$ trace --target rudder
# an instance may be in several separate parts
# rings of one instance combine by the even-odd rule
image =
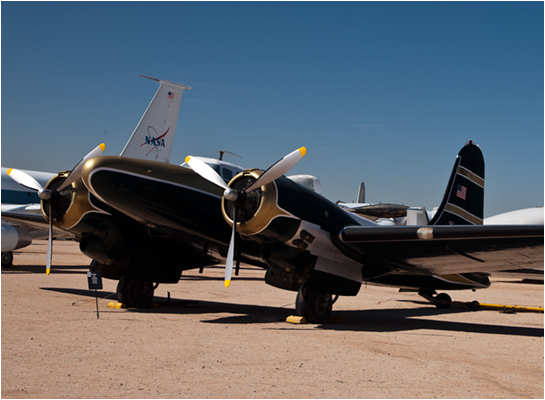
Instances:
[[[482,225],[484,213],[484,176],[485,171],[483,154],[478,146],[469,141],[460,151],[457,156],[443,199],[439,208],[429,225]]]

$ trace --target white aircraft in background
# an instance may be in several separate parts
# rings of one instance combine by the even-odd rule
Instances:
[[[159,82],[160,86],[135,129],[120,155],[126,157],[145,159],[169,163],[171,155],[183,90],[190,90],[190,87],[172,82],[161,80],[140,75],[142,77]],[[2,167],[1,172],[2,219],[1,228],[1,257],[2,267],[8,267],[13,265],[13,251],[30,245],[33,239],[48,238],[48,225],[41,212],[40,205],[40,199],[34,189],[21,186],[8,176],[9,169]],[[57,174],[37,171],[20,170],[34,178],[38,186],[43,188]],[[64,231],[53,229],[54,237],[70,237]],[[77,165],[83,165],[83,161],[104,151],[97,148]],[[21,217],[25,217],[25,224],[18,220],[10,220],[10,217]]]
[[[499,214],[491,217],[485,218],[484,225],[505,225],[524,224],[528,225],[533,224],[540,225],[544,224],[544,211],[543,206],[538,206],[530,208],[521,209]]]

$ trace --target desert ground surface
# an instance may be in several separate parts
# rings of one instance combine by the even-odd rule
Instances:
[[[357,297],[341,297],[334,306],[333,316],[338,322],[321,325],[287,323],[286,318],[293,314],[296,293],[270,287],[263,282],[264,270],[246,266],[226,290],[222,282],[223,270],[221,266],[185,273],[178,285],[160,285],[155,292],[158,308],[146,310],[108,308],[108,303],[115,302],[116,281],[104,280],[104,290],[89,291],[86,274],[90,260],[79,252],[77,242],[54,241],[53,269],[49,276],[45,275],[46,242],[39,241],[15,253],[15,268],[2,270],[2,370],[1,398],[464,398],[544,398],[544,359],[543,314],[526,312],[506,313],[495,310],[469,311],[460,306],[445,310],[439,310],[414,293],[399,293],[397,289],[363,285]],[[479,291],[449,292],[453,300],[537,307],[544,305],[543,286],[504,280],[494,282],[491,288]]]

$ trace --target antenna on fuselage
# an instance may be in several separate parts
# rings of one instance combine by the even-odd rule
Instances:
[[[219,152],[219,159],[220,161],[223,160],[223,155],[226,153],[230,154],[242,159],[242,157],[235,154],[231,152],[227,151],[217,151],[218,154]]]

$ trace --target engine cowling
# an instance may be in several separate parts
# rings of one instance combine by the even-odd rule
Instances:
[[[238,210],[237,221],[237,232],[261,242],[285,242],[294,236],[299,227],[301,220],[278,205],[278,190],[275,182],[271,182],[245,195],[235,203],[222,198],[222,213],[228,224],[232,227],[235,206]],[[255,168],[238,173],[229,183],[229,187],[235,190],[240,191],[251,186],[264,172]]]
[[[54,192],[50,200],[41,200],[41,211],[47,221],[49,221],[49,206],[51,205],[52,218],[56,227],[77,234],[91,233],[97,229],[96,224],[89,224],[83,221],[84,217],[90,213],[98,213],[105,214],[105,212],[91,203],[90,193],[81,180],[79,179],[75,181],[59,192],[55,191],[64,181],[71,171],[64,171],[59,173],[50,180],[44,188]]]

